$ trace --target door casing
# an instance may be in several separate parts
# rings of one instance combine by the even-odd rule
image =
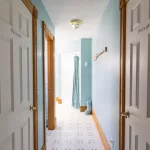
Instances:
[[[125,117],[123,117],[121,116],[121,112],[125,112],[125,83],[126,67],[126,6],[129,0],[120,0],[120,98],[119,115],[119,150],[124,150],[125,148]]]
[[[54,85],[54,47],[55,39],[54,37],[48,28],[45,22],[43,20],[42,25],[43,31],[42,35],[43,49],[43,83],[45,83],[45,53],[44,55],[45,48],[45,38],[47,41],[48,47],[47,45],[48,51],[47,49],[48,57],[47,61],[48,67],[48,99],[48,129],[50,130],[54,130],[56,125],[55,120],[55,107],[54,92],[55,94]],[[46,90],[44,85],[43,88],[43,97],[44,103],[43,108],[44,116],[44,144],[45,150],[46,150],[46,109],[45,90]]]
[[[37,90],[37,86],[38,88],[37,83],[37,24],[38,12],[36,8],[32,3],[30,0],[23,0],[24,3],[31,13],[32,15],[32,36],[33,40],[32,38],[33,48],[33,104],[36,108],[36,111],[33,112],[33,124],[34,128],[33,126],[34,131],[33,136],[34,134],[34,150],[38,150],[38,103],[37,98],[38,100]]]

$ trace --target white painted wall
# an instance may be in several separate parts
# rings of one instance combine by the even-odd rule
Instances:
[[[73,83],[74,67],[74,56],[77,55],[79,56],[79,61],[80,59],[80,52],[78,51],[76,52],[70,53],[66,53],[61,55],[61,97],[63,101],[63,103],[65,103],[67,105],[71,106],[72,101],[72,97]],[[78,69],[80,70],[80,68]],[[80,75],[80,71],[79,72]]]

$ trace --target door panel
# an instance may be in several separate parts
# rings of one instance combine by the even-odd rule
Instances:
[[[12,48],[12,40],[6,40],[0,39],[0,44],[3,48],[1,52],[0,59],[1,69],[3,65],[5,67],[1,73],[0,84],[0,105],[0,114],[4,115],[14,111],[14,102],[13,93],[12,80],[13,76],[12,69],[12,62],[13,58],[12,53],[13,49]],[[5,102],[4,100],[5,98]]]
[[[2,150],[15,150],[14,137],[15,139],[14,134],[14,133],[8,137],[5,143],[3,143]]]
[[[140,2],[136,3],[136,4],[131,10],[131,31],[134,31],[136,28],[140,26],[141,20],[141,2]]]
[[[138,110],[139,108],[139,68],[140,58],[139,60],[140,52],[140,44],[139,42],[137,43],[133,43],[135,44],[131,43],[130,46],[130,107],[133,107]]]
[[[29,79],[29,49],[24,47],[20,47],[19,51],[20,53],[19,57],[20,55],[20,86],[21,92],[20,90],[21,94],[21,103],[25,101],[29,101],[30,99],[30,93],[29,82],[30,84]]]
[[[150,75],[150,32],[148,35],[148,59],[149,57],[148,62],[148,78]],[[147,112],[147,118],[150,118],[150,92],[148,92],[147,95],[147,110],[146,108]],[[148,89],[150,89],[150,79],[149,77],[147,83],[148,81]]]
[[[12,25],[12,0],[1,0],[0,2],[0,6],[2,6],[4,7],[1,7],[0,12],[0,18],[1,18],[9,24]]]
[[[150,34],[150,0],[130,0],[127,5],[127,24],[126,55],[126,110],[130,111],[130,116],[126,119],[125,132],[125,150],[149,150],[150,140],[150,94],[149,90],[150,86]]]
[[[29,37],[29,21],[23,14],[19,13],[19,31],[24,35],[27,37]]]
[[[33,113],[30,109],[30,105],[33,105],[33,80],[32,63],[33,65],[32,56],[32,15],[21,0],[1,0],[0,3],[0,64],[0,150],[33,150]]]
[[[133,129],[130,125],[129,127],[129,140],[130,138],[129,149],[131,150],[131,149],[135,150],[138,149],[139,145],[138,140],[139,142],[139,137],[138,133],[134,132],[136,131],[134,130]]]
[[[27,150],[25,149],[29,150],[30,148],[30,118],[28,118],[26,122],[25,122],[21,128],[21,140],[22,138],[21,142],[21,146],[22,150]]]

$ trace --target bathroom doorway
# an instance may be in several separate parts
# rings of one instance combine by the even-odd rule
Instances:
[[[54,37],[49,30],[44,21],[42,22],[43,30],[43,84],[44,82],[43,89],[43,97],[44,103],[43,108],[44,128],[44,142],[46,146],[46,126],[48,130],[54,130],[56,125],[55,116],[55,108],[54,91]]]

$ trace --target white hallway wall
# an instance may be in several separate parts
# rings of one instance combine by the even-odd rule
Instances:
[[[81,39],[80,39],[70,42],[69,41],[65,43],[62,44],[64,45],[59,44],[58,40],[57,42],[57,37],[56,39],[56,45],[55,50],[56,48],[55,55],[55,96],[58,97],[63,98],[61,97],[62,95],[62,91],[61,93],[62,88],[61,83],[62,83],[61,66],[62,66],[61,63],[61,56],[64,55],[76,53],[79,53],[80,56],[81,50]]]
[[[79,52],[68,53],[62,54],[61,57],[61,97],[63,101],[63,103],[67,104],[65,105],[69,105],[71,106],[72,99],[73,83],[74,67],[74,56],[77,55],[79,56],[79,60],[80,58],[80,52],[78,51]],[[80,70],[80,68],[78,69]],[[80,71],[79,72],[80,75]]]

